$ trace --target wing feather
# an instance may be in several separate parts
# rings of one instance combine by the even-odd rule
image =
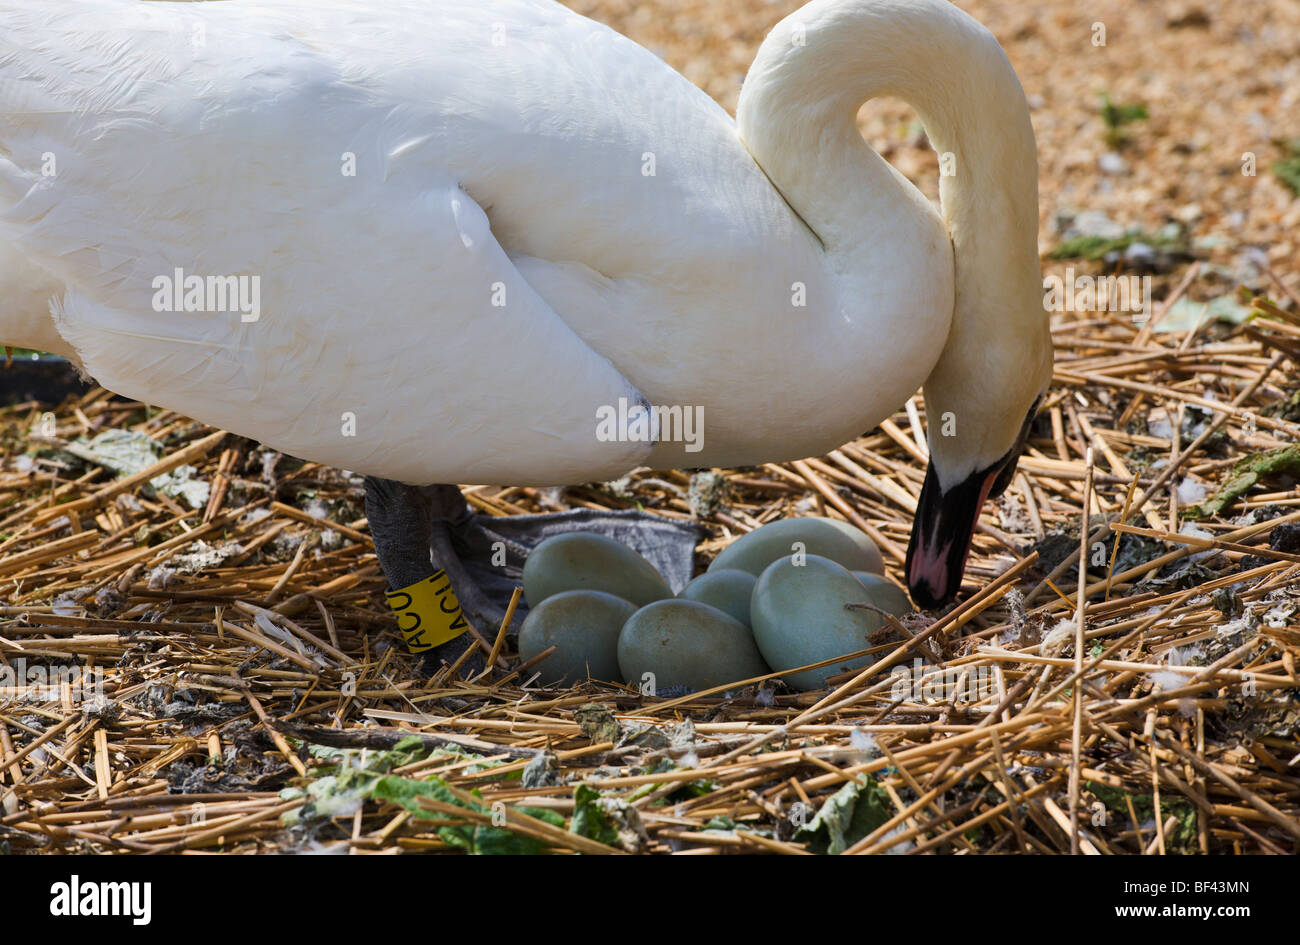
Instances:
[[[0,35],[0,235],[68,286],[54,319],[90,374],[113,391],[171,408],[308,459],[409,482],[569,482],[617,475],[646,458],[650,444],[603,441],[596,436],[598,408],[642,397],[618,370],[574,333],[519,272],[496,237],[486,214],[439,155],[440,137],[418,133],[398,102],[374,97],[365,63],[343,62],[294,34],[272,16],[216,19],[200,5],[155,3],[3,15],[29,18],[22,28]],[[198,279],[237,277],[261,298],[257,319],[238,309],[176,311],[158,303],[159,284],[179,272]],[[57,172],[44,173],[52,153]]]

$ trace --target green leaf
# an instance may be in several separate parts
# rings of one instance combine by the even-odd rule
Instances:
[[[474,834],[475,848],[470,851],[479,855],[534,855],[546,852],[549,847],[542,841],[515,833],[505,828],[478,826]],[[562,829],[565,824],[564,818],[555,812],[544,809],[528,807],[519,807],[514,810]]]
[[[574,795],[575,810],[570,828],[571,832],[606,845],[634,853],[642,852],[650,842],[637,810],[622,798],[604,795],[584,782],[576,787]]]
[[[824,803],[812,821],[797,831],[794,837],[796,842],[806,842],[813,852],[821,854],[840,854],[890,819],[892,807],[888,795],[870,775],[864,775],[858,780],[848,783]]]
[[[1119,147],[1124,143],[1126,137],[1123,126],[1134,122],[1149,119],[1148,108],[1143,103],[1121,104],[1112,102],[1104,91],[1101,95],[1100,114],[1106,129],[1106,140],[1111,147]]]
[[[1295,139],[1286,145],[1287,156],[1271,165],[1273,172],[1296,196],[1300,196],[1300,139]]]
[[[585,782],[577,786],[574,793],[575,809],[570,828],[571,832],[609,846],[618,846],[618,832],[610,816],[598,806],[600,793]]]
[[[467,810],[491,816],[491,809],[480,802],[466,802],[451,792],[443,781],[437,778],[421,781],[393,776],[387,776],[376,780],[371,792],[373,798],[397,803],[419,818],[442,819],[449,815],[423,808],[417,798],[426,797]],[[474,824],[444,825],[438,828],[438,836],[448,844],[478,855],[532,855],[545,852],[549,846],[537,839],[515,833],[508,828]],[[553,812],[532,808],[517,808],[528,815],[562,828],[565,820]]]
[[[1225,481],[1213,497],[1207,499],[1199,505],[1186,508],[1183,515],[1193,518],[1202,518],[1217,515],[1266,477],[1276,475],[1300,476],[1300,447],[1292,445],[1273,449],[1247,457],[1236,464],[1232,476]]]
[[[1102,93],[1101,115],[1108,129],[1119,129],[1122,125],[1149,119],[1149,112],[1144,103],[1121,104],[1112,102],[1106,93]]]
[[[317,779],[306,786],[305,793],[307,800],[302,806],[288,812],[281,818],[283,823],[296,823],[352,814],[363,803],[369,792],[369,784],[346,773],[340,775],[331,775]]]
[[[1122,252],[1135,243],[1141,243],[1156,248],[1171,248],[1176,249],[1181,245],[1177,237],[1158,234],[1145,233],[1139,230],[1116,237],[1108,237],[1092,234],[1082,234],[1066,240],[1047,253],[1047,258],[1057,260],[1085,259],[1092,261],[1099,261],[1112,251]]]

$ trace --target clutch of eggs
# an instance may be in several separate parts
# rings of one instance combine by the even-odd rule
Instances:
[[[590,679],[627,682],[646,694],[668,689],[702,690],[823,662],[827,664],[781,676],[793,689],[821,689],[829,676],[871,664],[869,636],[886,621],[881,612],[900,616],[912,610],[903,590],[883,576],[883,559],[871,538],[853,526],[830,518],[807,517],[775,521],[744,535],[721,552],[709,568],[676,595],[653,566],[633,550],[604,536],[578,532],[547,538],[530,553],[523,571],[524,593],[531,609],[518,634],[521,659],[532,660],[553,646],[555,650],[532,669],[542,685],[567,685]]]

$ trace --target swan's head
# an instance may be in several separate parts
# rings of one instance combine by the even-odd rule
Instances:
[[[984,500],[1000,495],[1010,484],[1033,420],[1053,373],[1050,331],[1038,287],[1023,319],[1002,318],[994,330],[975,317],[958,318],[938,364],[924,385],[930,458],[914,521],[905,567],[911,596],[919,607],[933,609],[947,604],[956,596]],[[1038,271],[1036,263],[1031,274],[1037,285]],[[959,296],[956,313],[960,316],[963,302]]]

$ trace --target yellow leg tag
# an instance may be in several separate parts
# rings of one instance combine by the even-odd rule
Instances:
[[[410,651],[416,653],[427,651],[466,632],[469,627],[445,571],[439,570],[428,578],[402,589],[386,593],[386,600],[396,616],[398,627]]]

